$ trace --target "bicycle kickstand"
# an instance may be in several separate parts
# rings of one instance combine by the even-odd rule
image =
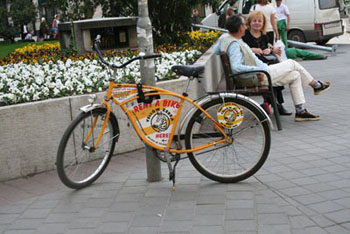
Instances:
[[[172,180],[173,184],[172,189],[170,190],[174,191],[175,189],[175,180],[176,176],[175,175],[176,167],[180,159],[180,155],[178,154],[175,155],[175,161],[176,159],[174,166],[171,165],[171,160],[167,151],[164,156],[165,156],[169,171],[169,180]]]

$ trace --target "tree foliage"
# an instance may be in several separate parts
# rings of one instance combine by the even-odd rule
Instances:
[[[153,37],[157,43],[177,42],[178,38],[176,35],[177,32],[182,32],[188,30],[191,26],[191,15],[192,11],[196,6],[209,4],[216,8],[219,2],[218,0],[148,0],[149,15],[152,23],[153,31]],[[68,0],[53,0],[53,3],[60,8],[63,13],[64,20],[74,20],[91,18],[94,11],[98,5],[102,6],[104,16],[107,17],[130,16],[138,16],[138,7],[137,0]]]
[[[10,9],[9,14],[11,17],[15,27],[19,29],[21,25],[30,23],[31,22],[35,21],[36,13],[35,6],[31,0],[12,0],[10,3]]]
[[[15,35],[16,37],[17,32],[16,28],[10,25],[8,20],[9,14],[8,14],[6,6],[2,7],[0,7],[0,37],[2,37],[6,40],[14,41]]]
[[[96,8],[99,4],[99,0],[52,0],[52,4],[60,9],[61,13],[61,19],[65,21],[78,20],[87,19],[92,18],[94,12]]]
[[[178,42],[177,32],[188,31],[191,26],[191,17],[192,11],[196,6],[209,4],[213,6],[214,8],[218,6],[218,0],[148,0],[148,4],[149,14],[153,28],[153,37],[157,43]],[[121,0],[117,1],[111,0],[99,0],[103,8],[104,16],[138,16],[137,0]]]
[[[31,0],[12,0],[6,2],[10,4],[9,12],[6,4],[0,8],[0,36],[5,38],[7,40],[14,41],[15,36],[20,32],[20,25],[27,24],[35,20],[36,12],[34,4]],[[10,24],[9,17],[12,19],[13,24]]]

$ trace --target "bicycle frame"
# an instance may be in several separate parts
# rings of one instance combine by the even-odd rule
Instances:
[[[151,147],[161,151],[180,154],[193,152],[205,149],[223,143],[230,143],[233,141],[227,135],[219,123],[214,119],[199,105],[194,101],[182,95],[163,89],[151,86],[142,85],[142,90],[144,93],[144,97],[150,99],[151,103],[136,102],[136,106],[134,103],[140,98],[138,94],[137,85],[135,84],[117,84],[110,80],[108,91],[107,89],[105,100],[100,104],[106,107],[107,111],[105,119],[100,133],[95,143],[94,148],[97,148],[108,122],[111,110],[111,100],[120,107],[126,113],[134,128],[137,134],[142,140],[144,142]],[[222,134],[223,138],[213,142],[198,146],[192,149],[176,149],[171,147],[183,106],[186,101],[196,108],[202,111],[214,124],[216,130]],[[152,119],[159,117],[159,112],[167,124],[162,126],[168,130],[171,126],[171,131],[164,133],[156,133],[157,131],[152,123]],[[156,136],[161,136],[162,140],[167,143],[165,145],[149,136],[151,134],[156,134]],[[92,133],[97,121],[96,118],[85,140],[87,142]],[[161,95],[176,98],[180,100],[179,102],[173,100],[157,98]],[[140,119],[140,115],[149,122],[147,126],[142,126]],[[140,112],[147,109],[147,117],[144,112]],[[173,108],[163,108],[171,106]]]

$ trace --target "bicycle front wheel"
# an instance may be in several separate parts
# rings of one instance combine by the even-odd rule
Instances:
[[[94,145],[101,131],[106,115],[106,109],[102,108],[98,108],[88,112],[82,113],[75,119],[74,119],[65,132],[61,140],[58,150],[56,162],[57,171],[60,179],[67,186],[74,189],[79,189],[87,186],[94,182],[103,172],[107,166],[113,153],[116,141],[119,136],[119,130],[117,122],[113,114],[111,114],[101,139],[95,150]]]
[[[223,183],[234,183],[248,178],[258,171],[264,163],[269,153],[271,139],[270,130],[266,117],[261,113],[259,109],[244,99],[232,97],[218,98],[202,105],[202,108],[221,125],[227,135],[231,138],[232,142],[227,142],[220,144],[188,154],[190,160],[194,167],[202,174],[208,178]],[[201,111],[197,110],[189,121],[186,130],[185,144],[187,149],[192,149],[196,147],[214,142],[224,138],[223,134],[218,131],[213,122]]]

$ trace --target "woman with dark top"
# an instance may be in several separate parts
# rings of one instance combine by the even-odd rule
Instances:
[[[277,58],[281,56],[281,49],[278,47],[273,47],[269,42],[269,38],[266,33],[267,23],[266,17],[263,12],[259,11],[254,11],[250,13],[250,14],[247,20],[247,29],[244,36],[242,38],[243,41],[249,45],[249,46],[259,59],[268,64],[273,64],[279,62]],[[274,89],[277,101],[278,110],[281,115],[291,115],[292,113],[288,111],[283,107],[282,103],[284,102],[282,92],[282,90],[285,88],[282,86],[278,87],[274,87]],[[269,113],[269,106],[272,102],[266,97],[264,101],[263,108]],[[267,55],[277,55],[275,60],[268,61],[263,57]]]

